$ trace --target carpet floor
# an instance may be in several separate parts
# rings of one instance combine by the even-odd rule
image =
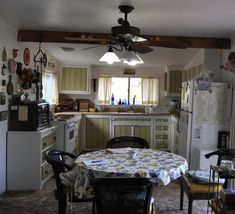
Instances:
[[[0,195],[0,214],[58,214],[57,206],[57,202],[54,196],[54,192],[55,182],[53,178],[39,191],[8,191]],[[159,210],[157,213],[162,214],[187,214],[187,205],[188,201],[185,195],[184,202],[184,210],[182,211],[179,210],[179,203],[180,193],[179,182],[175,181],[176,182],[172,182],[167,186],[158,186],[154,189],[154,193],[155,203]],[[71,210],[69,206],[66,213],[70,214],[91,214],[92,208],[92,203],[80,203],[77,205],[73,205]],[[207,201],[194,201],[193,206],[193,214],[207,214]]]

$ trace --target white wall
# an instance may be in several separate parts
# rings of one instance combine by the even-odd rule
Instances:
[[[221,55],[219,50],[217,49],[200,49],[190,61],[184,66],[184,70],[188,70],[189,69],[197,66],[201,64],[203,65],[204,69],[204,71],[213,71],[214,75],[214,81],[221,81],[221,69],[220,67],[222,62],[221,61]]]
[[[17,30],[8,25],[0,20],[0,27],[1,31],[0,36],[0,55],[2,55],[2,51],[4,47],[6,47],[7,55],[8,59],[13,57],[12,54],[12,49],[15,48],[17,49],[17,44],[16,40],[17,36]],[[6,137],[7,125],[7,121],[0,121],[0,193],[4,192],[6,189]],[[7,83],[9,78],[9,73],[7,69],[6,71],[6,75],[3,76],[1,71],[0,74],[0,81],[1,79],[0,86],[0,90],[5,92],[7,95],[6,90],[6,86],[2,86],[2,80],[6,80]],[[7,101],[5,105],[0,105],[0,111],[4,111],[8,109],[8,99],[6,99]],[[3,64],[2,57],[0,59],[1,65],[1,69]],[[8,64],[4,62],[6,66]]]
[[[6,47],[7,55],[7,61],[5,62],[2,61],[2,57],[0,59],[0,65],[2,69],[3,62],[8,67],[8,59],[13,58],[13,49],[18,49],[18,55],[15,59],[16,62],[20,62],[23,64],[22,68],[29,68],[34,69],[34,65],[33,58],[37,52],[40,44],[34,43],[17,43],[17,36],[18,30],[11,26],[0,20],[0,27],[1,31],[0,36],[0,56],[2,56],[2,52],[3,48]],[[0,121],[0,194],[6,190],[6,145],[7,121]],[[18,76],[16,73],[9,73],[8,69],[6,69],[6,74],[2,76],[2,71],[0,71],[0,91],[4,91],[7,97],[6,101],[7,101],[5,105],[0,105],[0,112],[8,110],[8,102],[11,97],[7,93],[6,86],[2,86],[2,80],[6,80],[7,84],[9,79],[9,74],[11,74],[13,82],[14,88],[14,93],[17,93],[19,88],[18,80]],[[23,53],[26,46],[30,51],[30,64],[27,66],[24,65],[23,60]],[[35,99],[35,94],[31,94],[31,89],[27,90],[29,93],[31,99]],[[56,65],[57,65],[56,69],[59,70],[57,61]],[[48,55],[48,60],[50,57]],[[43,45],[42,48],[43,50]]]

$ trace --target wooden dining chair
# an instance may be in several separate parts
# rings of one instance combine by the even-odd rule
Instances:
[[[71,175],[66,182],[64,181],[63,180],[63,173],[73,172],[72,171],[73,167],[73,163],[76,158],[76,155],[66,152],[58,150],[48,150],[43,153],[43,154],[47,162],[52,165],[53,170],[55,178],[56,184],[55,196],[58,201],[58,214],[65,214],[66,212],[67,202],[75,203],[80,202],[92,202],[93,204],[92,213],[94,214],[94,198],[84,198],[80,199],[75,196],[73,187],[72,174]]]
[[[149,214],[152,209],[152,206],[151,202],[153,189],[153,184],[150,179],[146,178],[126,178],[122,177],[118,178],[112,177],[114,178],[96,178],[92,179],[91,184],[94,190],[95,196],[96,208],[97,214],[122,214],[120,213],[127,214]]]
[[[149,145],[148,141],[142,138],[135,136],[118,136],[120,137],[115,137],[109,140],[106,145],[106,148],[122,148],[126,147],[147,149],[148,147],[149,149]]]
[[[222,186],[222,184],[214,184],[210,186],[209,187],[209,183],[200,183],[196,182],[186,175],[182,175],[181,177],[180,192],[180,210],[183,210],[183,206],[184,192],[185,192],[188,198],[188,214],[192,214],[192,208],[194,199],[195,200],[206,200],[210,199],[214,197],[216,192],[218,192],[224,188],[227,188],[228,182],[228,180],[225,180],[225,182]],[[235,149],[222,149],[211,152],[205,155],[206,158],[210,158],[212,156],[218,156],[217,163],[218,166],[220,166],[222,160],[232,160],[235,156]]]

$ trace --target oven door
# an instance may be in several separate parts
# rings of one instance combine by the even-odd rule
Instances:
[[[64,144],[65,148],[65,151],[68,152],[73,153],[74,151],[76,154],[76,150],[75,152],[77,146],[76,144],[75,137],[75,127],[76,123],[74,122],[72,122],[68,124],[65,124],[65,142],[64,140],[65,146]]]

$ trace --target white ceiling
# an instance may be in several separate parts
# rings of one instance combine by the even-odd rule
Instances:
[[[1,5],[0,10],[0,19],[13,26],[18,29],[30,29],[39,30],[85,32],[110,33],[111,27],[117,25],[117,19],[124,16],[119,13],[118,5],[131,5],[136,8],[128,15],[128,19],[131,25],[140,28],[142,35],[160,35],[183,36],[220,37],[229,38],[234,31],[235,10],[235,1],[233,0],[139,0],[132,1],[116,0],[41,0],[0,0]],[[106,47],[100,47],[82,51],[81,48],[93,46],[90,45],[52,44],[42,44],[48,51],[60,61],[80,62],[86,64],[97,64],[97,59],[106,51]],[[183,65],[196,53],[197,49],[188,49],[184,50],[156,47],[153,52],[141,56],[145,62],[145,66],[153,66],[160,64]],[[69,53],[62,52],[59,47],[63,46],[74,47],[76,51]]]

